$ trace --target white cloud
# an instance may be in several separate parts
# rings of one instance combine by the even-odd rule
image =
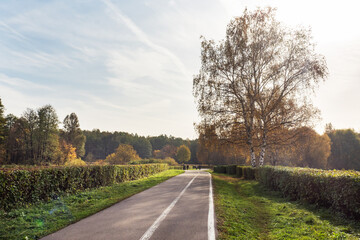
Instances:
[[[113,4],[110,0],[103,0],[103,1],[108,7],[112,14],[111,16],[118,22],[121,24],[125,24],[130,30],[132,32],[137,36],[138,40],[142,42],[154,50],[164,55],[165,55],[172,60],[175,65],[181,72],[186,78],[190,77],[191,75],[182,62],[178,57],[165,47],[156,44],[152,41],[150,39],[132,20],[122,13],[120,9]]]
[[[168,71],[171,71],[173,66],[169,62],[167,57],[157,52],[142,48],[138,49],[132,49],[114,50],[108,53],[108,57],[106,65],[113,76],[109,78],[110,84],[124,89],[127,89],[131,92],[140,91],[140,92],[149,88],[163,87],[165,85],[174,88],[181,86],[181,77],[177,71],[171,75]],[[148,79],[148,82],[136,82],[141,78],[145,80]]]
[[[0,29],[4,30],[11,34],[14,38],[21,41],[28,40],[26,37],[14,29],[4,22],[0,21]]]
[[[4,83],[9,86],[19,88],[33,89],[37,89],[50,91],[54,90],[50,88],[50,87],[39,84],[33,82],[18,78],[10,77],[4,74],[0,73],[0,83]]]

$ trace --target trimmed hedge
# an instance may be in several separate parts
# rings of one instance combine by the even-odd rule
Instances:
[[[255,179],[256,173],[257,168],[256,168],[249,166],[242,166],[242,174],[244,179],[249,180],[253,180]]]
[[[236,166],[236,176],[240,178],[243,176],[242,166]]]
[[[226,166],[214,166],[214,172],[219,173],[226,173]]]
[[[222,165],[224,166],[218,165],[220,166],[214,166],[214,172],[219,173],[224,173],[232,175],[236,175],[238,177],[243,177],[244,179],[251,180],[255,179],[255,170],[257,169],[250,166],[245,166],[227,165]]]
[[[256,168],[248,166],[236,166],[236,173],[237,177],[241,177],[247,180],[251,180],[255,179],[268,188],[276,191],[280,191],[284,197],[288,197],[292,200],[299,200],[320,206],[326,207],[345,214],[356,219],[360,219],[360,172],[356,171],[325,170],[306,168],[282,167],[277,167],[267,166]],[[217,170],[229,169],[225,166],[217,166],[213,172],[220,172]]]
[[[281,192],[283,196],[288,197],[293,200],[302,200],[312,204],[327,207],[358,219],[360,218],[360,172],[354,171],[325,170],[305,168],[275,167],[265,166],[267,167],[257,168],[257,180],[269,188]]]
[[[104,166],[61,167],[24,170],[0,170],[0,208],[5,210],[42,200],[48,200],[52,198],[56,198],[60,193],[73,193],[80,190],[110,185],[116,183],[133,180],[145,177],[168,169],[168,164],[146,164],[142,165],[120,166],[121,165]]]
[[[236,165],[228,165],[224,167],[226,168],[226,174],[235,175],[236,173]]]

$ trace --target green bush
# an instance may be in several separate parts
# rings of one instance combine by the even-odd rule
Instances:
[[[228,165],[217,165],[219,166],[214,166],[214,172],[219,173],[224,173],[232,175],[235,175],[240,178],[243,177],[245,178],[243,179],[251,180],[255,179],[255,173],[256,169],[250,166],[246,166]]]
[[[144,165],[120,166],[121,165],[103,166],[57,167],[49,168],[37,168],[27,170],[9,169],[4,169],[0,170],[0,208],[5,210],[42,200],[48,200],[52,198],[56,198],[60,193],[73,193],[80,190],[105,186],[121,182],[138,179],[156,173],[160,172],[168,168],[168,164],[146,164]]]
[[[169,166],[169,170],[170,169],[183,170],[183,166]]]
[[[257,169],[258,168],[256,168],[249,166],[243,166],[242,169],[242,175],[244,179],[249,180],[254,180],[255,178],[255,173]]]
[[[324,170],[305,168],[275,167],[265,166],[267,167],[258,168],[256,175],[257,180],[269,188],[279,191],[286,197],[288,197],[293,200],[302,200],[309,203],[330,208],[334,210],[339,211],[349,216],[359,219],[360,217],[360,172],[352,171]]]
[[[236,165],[229,165],[225,166],[226,168],[226,174],[235,175],[236,173]]]
[[[356,171],[324,170],[307,168],[275,167],[267,166],[258,168],[254,168],[250,166],[236,166],[235,170],[237,177],[242,177],[247,180],[257,180],[267,187],[273,190],[280,191],[284,196],[292,200],[301,200],[315,205],[327,207],[345,214],[356,219],[360,219],[360,172]],[[215,166],[213,172],[233,174],[233,166]]]
[[[214,166],[214,172],[219,173],[226,173],[226,166]]]
[[[170,166],[175,166],[179,165],[175,160],[175,159],[168,157],[164,158],[166,159],[155,159],[157,158],[143,159],[130,161],[128,164],[133,165],[143,164],[160,163],[168,164]]]
[[[243,177],[243,169],[242,171],[243,167],[244,166],[236,166],[236,176],[240,178]]]

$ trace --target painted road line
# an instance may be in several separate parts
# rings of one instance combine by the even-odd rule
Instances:
[[[166,217],[178,201],[180,198],[191,184],[198,175],[198,173],[186,186],[182,191],[173,201],[163,212],[156,220],[152,225],[143,235],[140,239],[141,240],[146,240],[150,239],[153,234],[160,225],[161,223]]]
[[[208,240],[215,240],[215,234],[214,217],[214,211],[213,196],[212,183],[212,179],[211,174],[209,174],[210,176],[209,193],[209,205],[208,222]]]

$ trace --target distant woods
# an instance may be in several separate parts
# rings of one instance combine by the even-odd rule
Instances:
[[[155,137],[144,137],[124,132],[105,132],[97,129],[90,131],[80,129],[80,121],[75,113],[71,113],[65,117],[61,123],[63,127],[59,128],[60,121],[54,108],[50,105],[46,105],[37,109],[26,109],[20,117],[10,114],[4,117],[4,107],[0,100],[0,164],[27,164],[46,165],[50,164],[63,165],[82,165],[96,162],[110,164],[126,164],[132,161],[136,161],[153,158],[162,159],[167,163],[176,164],[175,160],[179,158],[180,162],[189,161],[193,163],[197,163],[197,140],[191,140],[162,135]],[[186,147],[185,155],[177,155],[181,145]]]
[[[196,164],[198,162],[196,154],[197,152],[197,140],[191,140],[172,137],[173,136],[162,135],[154,137],[147,137],[139,136],[136,134],[131,134],[124,132],[103,132],[97,129],[90,131],[85,130],[83,132],[86,137],[85,152],[86,152],[85,159],[88,162],[92,162],[100,159],[104,159],[111,154],[115,153],[117,148],[122,144],[129,145],[135,150],[139,157],[139,158],[146,159],[152,158],[161,159],[171,158],[177,160],[177,152],[179,147],[183,145],[189,148],[191,154],[189,161]],[[135,156],[133,160],[137,160]]]
[[[50,164],[63,165],[109,164],[130,164],[153,163],[161,161],[172,165],[179,163],[228,164],[250,164],[250,157],[246,147],[237,145],[230,142],[226,144],[219,139],[214,127],[208,126],[199,136],[198,140],[190,140],[163,135],[152,137],[144,137],[124,132],[105,132],[97,129],[90,131],[80,129],[80,122],[76,114],[72,113],[66,116],[63,121],[63,128],[59,129],[59,120],[55,110],[52,106],[46,105],[37,109],[26,109],[20,118],[10,114],[4,117],[4,107],[0,100],[0,164],[27,164],[46,165]],[[306,127],[295,129],[296,138],[281,145],[273,145],[269,146],[264,164],[309,167],[329,169],[351,169],[360,170],[360,134],[351,129],[337,130],[328,124],[324,134],[320,135],[310,128]]]

